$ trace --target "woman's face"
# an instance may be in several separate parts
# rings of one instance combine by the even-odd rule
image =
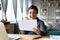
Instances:
[[[28,17],[32,19],[35,19],[37,16],[37,11],[34,9],[29,9],[28,13]]]

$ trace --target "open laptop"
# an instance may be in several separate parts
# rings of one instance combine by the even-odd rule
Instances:
[[[1,21],[0,23],[0,40],[9,40],[8,36],[3,23]]]
[[[7,34],[6,30],[5,30],[5,27],[4,24],[2,22],[0,22],[0,40],[15,40],[20,37],[18,37],[16,38],[16,36],[13,35],[12,36]],[[15,39],[14,38],[15,38]]]

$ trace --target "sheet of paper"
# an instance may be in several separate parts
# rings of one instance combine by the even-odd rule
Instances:
[[[18,23],[20,31],[21,30],[33,31],[33,28],[37,26],[37,20],[24,20],[20,21],[19,19]]]

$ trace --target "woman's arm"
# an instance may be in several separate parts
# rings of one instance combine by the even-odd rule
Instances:
[[[33,28],[34,32],[37,34],[41,34],[40,29],[38,26],[35,28]]]

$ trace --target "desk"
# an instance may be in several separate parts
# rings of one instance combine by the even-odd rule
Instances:
[[[11,35],[17,36],[23,39],[18,39],[20,40],[45,40],[50,38],[46,36],[46,37],[39,38],[37,39],[33,39],[40,36],[41,35],[29,35],[17,34],[7,34],[11,36],[13,36]]]

